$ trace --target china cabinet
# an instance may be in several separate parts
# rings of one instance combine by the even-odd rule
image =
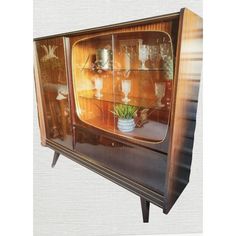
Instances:
[[[38,114],[42,145],[49,147],[55,151],[52,167],[54,167],[60,154],[73,160],[132,192],[140,197],[144,223],[148,221],[150,203],[159,206],[167,214],[189,181],[195,128],[202,59],[202,19],[188,9],[183,9],[179,12],[125,23],[34,39],[34,49],[35,57],[34,70],[37,98]]]

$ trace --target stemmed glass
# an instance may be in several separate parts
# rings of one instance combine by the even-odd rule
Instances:
[[[125,96],[122,100],[126,105],[130,100],[128,97],[129,92],[130,94],[131,88],[131,80],[122,80],[122,92],[123,92]]]
[[[158,107],[164,107],[165,105],[161,102],[163,98],[165,95],[165,91],[166,87],[164,82],[157,82],[159,83],[155,83],[155,94],[156,96],[158,101],[157,102]]]
[[[167,58],[171,56],[171,43],[164,38],[162,43],[159,44],[160,50],[160,54],[162,59],[165,61],[166,59]]]
[[[158,52],[159,54],[158,46],[154,45],[150,45],[149,48],[149,56],[151,63],[152,67],[155,68],[158,58]]]
[[[101,78],[95,78],[95,86],[96,92],[95,97],[99,99],[103,96],[101,93],[101,91],[103,87],[103,79]]]
[[[145,62],[148,60],[149,56],[149,46],[147,45],[139,45],[139,60],[140,60],[142,64],[141,65],[141,69],[145,70],[148,68],[145,66]]]

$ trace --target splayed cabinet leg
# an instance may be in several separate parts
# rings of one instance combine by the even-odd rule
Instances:
[[[141,197],[140,196],[142,210],[143,220],[144,223],[148,223],[149,221],[149,216],[150,202],[145,199]]]
[[[53,168],[54,168],[57,162],[60,155],[61,154],[55,151],[54,154],[53,160],[51,166]]]

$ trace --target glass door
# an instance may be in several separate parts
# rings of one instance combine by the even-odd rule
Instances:
[[[160,142],[165,138],[168,128],[172,90],[173,72],[173,57],[172,42],[170,37],[167,33],[158,31],[143,31],[141,32],[129,32],[104,35],[78,41],[74,45],[72,51],[73,80],[76,104],[77,115],[81,121],[110,133],[132,139],[153,143]]]
[[[133,32],[131,33],[122,33],[114,35],[114,85],[114,107],[116,116],[115,119],[115,133],[144,141],[157,142],[162,141],[165,137],[167,132],[170,109],[172,81],[173,79],[173,64],[172,45],[170,37],[166,33],[160,32]]]
[[[56,142],[64,145],[70,148],[72,143],[71,128],[71,122],[69,102],[69,95],[67,83],[67,79],[65,63],[64,45],[62,37],[57,37],[53,38],[43,40],[36,41],[37,58],[38,64],[39,77],[41,88],[42,95],[43,99],[46,128],[46,134],[47,138]]]
[[[95,127],[108,131],[114,131],[114,115],[110,112],[113,108],[113,67],[112,60],[113,62],[112,43],[112,34],[107,36],[102,36],[81,41],[80,41],[74,45],[72,53],[73,69],[73,81],[76,104],[76,110],[77,114],[82,121]]]

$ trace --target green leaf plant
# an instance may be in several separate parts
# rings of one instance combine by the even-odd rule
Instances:
[[[138,107],[129,105],[122,104],[118,104],[114,106],[114,111],[111,111],[113,114],[119,118],[124,119],[132,119],[136,117],[137,115]]]

